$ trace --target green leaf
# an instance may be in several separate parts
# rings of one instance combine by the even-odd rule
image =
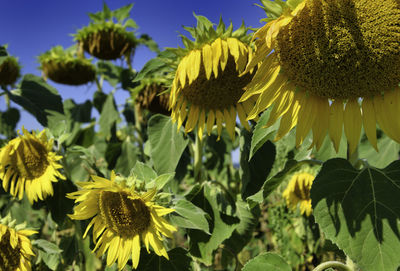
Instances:
[[[360,170],[354,169],[349,162],[343,159],[332,159],[324,163],[322,169],[315,179],[311,191],[311,196],[315,218],[327,238],[335,243],[364,271],[378,271],[382,270],[396,271],[400,264],[400,235],[399,231],[400,219],[400,161],[395,161],[385,168],[381,169],[368,166]]]
[[[148,125],[148,134],[151,147],[151,158],[154,164],[154,166],[158,174],[174,172],[182,154],[188,143],[187,139],[185,140],[182,133],[177,131],[177,127],[175,123],[172,123],[171,118],[163,115],[157,114],[150,118]]]
[[[7,111],[1,112],[0,110],[0,134],[2,134],[9,138],[13,137],[15,134],[15,129],[18,122],[20,118],[20,113],[18,109],[11,107],[6,110]]]
[[[196,206],[192,203],[184,199],[179,199],[171,208],[175,209],[175,211],[170,217],[172,224],[182,228],[197,229],[202,231],[208,234],[210,234],[209,230],[209,226],[208,222],[206,218],[207,214],[203,210]]]
[[[293,160],[289,160],[285,165],[284,169],[282,171],[275,175],[267,179],[264,183],[261,190],[257,193],[247,198],[249,202],[261,203],[280,185],[285,178],[286,175],[289,174],[296,169],[299,165],[298,161]],[[251,204],[252,207],[255,204]]]
[[[270,253],[262,253],[254,258],[247,262],[243,268],[242,271],[264,271],[268,270],[279,271],[290,271],[292,270],[288,263],[280,256],[278,254]]]
[[[166,184],[172,180],[175,174],[176,173],[165,173],[155,178],[155,179],[148,183],[146,183],[146,188],[149,189],[155,187],[157,187],[157,190],[161,190]]]
[[[124,175],[125,176],[129,176],[130,173],[132,169],[135,165],[136,164],[138,151],[136,146],[134,144],[129,136],[124,140],[124,141],[121,146],[121,152],[117,160],[115,167],[115,171]]]
[[[100,133],[101,133],[107,138],[111,135],[111,131],[112,127],[116,122],[119,118],[119,114],[116,107],[114,99],[113,93],[110,93],[107,98],[103,106],[102,113],[101,111],[99,122],[100,130],[99,128]]]
[[[129,28],[138,28],[138,26],[134,20],[130,18],[124,23],[124,27]]]
[[[108,6],[107,6],[105,2],[103,2],[103,18],[106,20],[108,20],[112,18],[112,13]]]
[[[115,65],[112,62],[108,61],[99,61],[97,64],[98,69],[97,69],[99,74],[103,76],[105,80],[107,80],[110,85],[114,87],[120,82],[121,74],[123,68]]]
[[[44,126],[47,126],[47,118],[49,114],[46,110],[52,110],[63,114],[63,106],[61,97],[58,93],[56,89],[47,84],[42,78],[31,74],[26,74],[23,78],[19,88],[7,93],[12,101],[21,106],[35,117],[38,121],[38,122]]]
[[[130,12],[133,6],[133,4],[128,4],[130,5],[127,5],[115,10],[112,12],[114,16],[120,24],[123,20],[124,20],[129,17]]]
[[[60,180],[56,183],[52,183],[54,194],[50,197],[46,198],[45,202],[53,220],[60,225],[62,225],[67,217],[67,213],[68,214],[72,213],[73,205],[74,207],[74,202],[67,198],[66,199],[66,194],[72,192],[76,191],[76,189],[70,180]]]
[[[246,245],[253,237],[254,232],[259,222],[259,218],[261,213],[260,210],[259,205],[255,205],[253,208],[249,208],[248,204],[242,200],[239,196],[236,202],[237,209],[236,215],[240,218],[240,222],[235,229],[230,238],[224,241],[224,245],[227,249],[223,255],[224,258],[226,258],[227,265],[232,259],[232,254],[237,255]],[[230,253],[226,253],[227,250]]]
[[[399,144],[388,137],[384,135],[378,141],[378,146],[379,154],[375,149],[371,147],[370,143],[367,141],[363,144],[359,144],[359,158],[366,159],[370,165],[380,168],[386,167],[388,165],[393,161],[399,159],[399,153],[400,149]]]
[[[67,122],[66,117],[65,115],[55,111],[48,111],[49,114],[47,118],[48,122],[48,127],[52,135],[56,138],[58,138],[65,134],[67,129]]]
[[[243,199],[258,192],[263,185],[267,178],[272,168],[275,158],[276,153],[274,144],[268,141],[261,146],[256,154],[249,159],[250,147],[251,133],[243,129],[242,131],[242,135],[240,139],[241,143],[240,171],[242,183],[242,187],[241,194]]]
[[[139,161],[138,161],[132,170],[131,175],[133,174],[136,178],[146,183],[150,183],[151,182],[156,178],[157,178],[157,173],[149,166]]]
[[[58,254],[62,252],[62,250],[55,244],[43,239],[40,239],[32,241],[33,244],[44,251],[49,254]]]
[[[200,230],[192,230],[188,231],[190,242],[190,251],[191,255],[197,258],[206,265],[211,265],[213,258],[213,252],[217,249],[223,241],[230,237],[240,220],[236,217],[227,213],[232,213],[236,206],[230,205],[229,195],[222,191],[221,188],[214,183],[209,182],[205,182],[202,187],[194,197],[193,199],[188,199],[197,206],[201,208],[211,216],[210,228],[211,236]]]
[[[191,258],[187,255],[187,251],[184,249],[179,247],[168,251],[169,260],[161,256],[158,256],[154,253],[148,254],[145,249],[141,249],[141,252],[139,264],[136,270],[145,271],[176,271],[191,270]]]

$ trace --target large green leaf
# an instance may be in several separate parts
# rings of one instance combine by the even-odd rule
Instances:
[[[399,231],[400,219],[400,161],[396,161],[383,169],[366,166],[360,170],[354,169],[349,162],[343,159],[332,159],[325,163],[314,181],[311,191],[311,195],[315,218],[328,239],[334,242],[364,271],[396,271],[400,264],[400,235]]]
[[[99,121],[100,131],[107,139],[111,134],[111,131],[112,127],[116,122],[119,118],[119,113],[118,113],[114,99],[113,93],[110,93],[107,98],[103,106]]]
[[[269,118],[270,112],[270,110],[266,110],[261,116],[256,125],[254,129],[251,141],[251,145],[249,157],[250,160],[253,156],[262,145],[269,140],[272,141],[274,137],[275,132],[278,128],[279,127],[278,122],[271,126],[267,128],[265,128],[265,126]]]
[[[139,264],[136,270],[145,271],[176,271],[191,270],[190,266],[191,262],[191,258],[187,255],[187,251],[184,249],[179,247],[168,251],[169,261],[163,257],[158,256],[154,253],[148,254],[145,249],[142,249],[141,252]]]
[[[276,254],[272,253],[264,253],[259,255],[247,262],[245,266],[242,269],[242,271],[265,271],[269,270],[274,271],[291,271],[291,268],[287,262],[280,256]]]
[[[147,165],[142,162],[138,161],[132,170],[131,174],[133,174],[137,179],[146,182],[144,183],[149,183],[153,181],[157,176],[156,172],[149,166]]]
[[[208,222],[206,218],[207,214],[203,210],[196,206],[192,203],[184,199],[180,199],[172,207],[175,211],[170,217],[171,223],[179,227],[184,228],[197,229],[205,232],[209,234],[209,226]]]
[[[380,167],[378,168],[384,167],[388,165],[393,161],[399,158],[399,153],[400,149],[399,144],[388,137],[384,135],[378,140],[378,146],[379,154],[375,149],[371,147],[371,145],[367,140],[364,144],[360,144],[359,149],[359,157],[367,160],[369,164],[375,167]]]
[[[185,140],[182,133],[178,131],[176,126],[169,117],[163,115],[157,114],[150,119],[148,125],[148,134],[151,147],[151,157],[155,168],[158,174],[174,172],[182,154],[188,143],[187,139]]]
[[[19,88],[7,93],[12,101],[18,104],[33,115],[43,126],[47,126],[47,118],[48,114],[47,111],[55,111],[63,113],[63,106],[61,97],[58,93],[56,89],[49,85],[40,77],[36,76],[32,74],[26,74],[23,78]]]
[[[248,204],[242,200],[239,196],[236,203],[237,207],[237,211],[236,213],[240,220],[240,222],[235,229],[230,238],[224,241],[224,245],[226,249],[223,254],[223,260],[226,264],[224,265],[227,266],[232,260],[232,256],[238,254],[247,244],[253,237],[254,232],[259,222],[259,218],[261,213],[260,210],[259,205],[255,205],[253,208],[249,208]]]
[[[285,176],[289,174],[295,170],[299,165],[299,163],[293,160],[289,160],[285,165],[284,169],[280,172],[273,176],[267,179],[262,186],[261,190],[255,194],[247,198],[247,200],[250,204],[252,208],[255,204],[263,203],[262,202],[285,180]]]
[[[129,136],[123,141],[121,148],[121,152],[117,160],[115,167],[116,172],[123,174],[125,176],[129,176],[130,173],[132,169],[135,165],[137,160],[137,152],[138,154],[137,148],[134,144]]]
[[[250,153],[250,149],[251,133],[245,130],[242,130],[241,143],[240,145],[241,149],[240,165],[241,165],[240,169],[242,184],[241,194],[243,199],[245,199],[250,196],[258,192],[263,185],[267,178],[272,168],[275,158],[276,153],[274,144],[269,141],[265,142],[262,146],[260,146],[257,152],[249,159]]]
[[[240,222],[239,218],[233,215],[237,206],[233,206],[228,194],[225,193],[219,186],[212,182],[205,182],[200,190],[194,195],[194,198],[190,199],[194,204],[201,208],[210,215],[211,219],[210,228],[211,236],[202,231],[198,230],[192,230],[188,231],[190,238],[190,251],[191,255],[197,258],[206,265],[211,265],[212,263],[214,251],[218,249],[222,242],[231,236],[232,233]]]
[[[11,107],[6,110],[7,111],[1,112],[0,110],[0,134],[2,134],[9,138],[13,137],[15,134],[15,129],[18,122],[20,118],[20,113],[18,109]]]

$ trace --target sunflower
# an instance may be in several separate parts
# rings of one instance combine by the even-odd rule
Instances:
[[[15,225],[15,220],[11,221],[11,216],[7,216],[0,220],[0,270],[5,270],[24,271],[31,270],[30,258],[35,255],[32,250],[32,246],[28,236],[37,233],[36,231],[24,229],[25,225],[23,224]]]
[[[245,94],[239,99],[242,103],[254,95],[259,95],[256,105],[250,114],[249,119],[253,118],[268,107],[274,105],[267,125],[271,125],[280,118],[280,125],[275,140],[279,139],[296,126],[296,146],[300,145],[311,129],[313,137],[312,145],[319,149],[327,133],[337,152],[338,150],[343,128],[349,145],[349,153],[353,153],[358,145],[362,126],[370,143],[377,150],[376,123],[391,138],[400,142],[400,122],[393,119],[400,114],[400,48],[399,44],[400,34],[400,2],[396,0],[332,0],[328,1],[316,0],[288,0],[287,2],[279,1],[271,2],[267,0],[265,10],[271,10],[270,14],[280,10],[280,16],[276,18],[269,18],[268,22],[254,34],[256,46],[255,56],[245,70],[251,70],[255,65],[260,65],[251,83],[247,85]]]
[[[149,245],[151,245],[155,253],[168,259],[168,254],[162,242],[163,238],[162,235],[172,238],[172,233],[177,229],[161,217],[175,210],[156,205],[152,200],[157,192],[155,188],[141,195],[132,188],[127,187],[124,183],[119,183],[115,182],[116,176],[113,171],[111,174],[111,180],[96,176],[92,176],[93,182],[82,182],[77,184],[83,189],[69,194],[66,196],[80,203],[74,209],[74,214],[68,216],[73,219],[83,220],[92,218],[83,236],[85,238],[90,228],[93,226],[93,239],[96,245],[93,251],[97,251],[98,258],[108,250],[107,259],[108,267],[118,260],[118,267],[120,271],[126,264],[131,255],[133,269],[137,267],[141,249],[140,238],[144,243],[149,253]]]
[[[298,172],[293,175],[290,180],[287,186],[282,195],[286,200],[286,202],[289,208],[296,209],[299,202],[300,204],[300,214],[306,214],[306,216],[310,216],[312,212],[312,208],[310,194],[311,187],[315,176],[309,173],[305,172]]]
[[[48,51],[40,55],[38,58],[41,65],[40,68],[43,72],[43,76],[45,79],[49,78],[53,81],[58,83],[70,85],[81,85],[95,80],[96,70],[91,61],[83,57],[83,52],[78,52],[75,45],[64,50],[62,46],[55,46]]]
[[[2,86],[11,85],[15,83],[20,75],[20,67],[16,58],[12,56],[9,55],[7,51],[7,46],[0,46],[0,85]]]
[[[48,140],[44,130],[38,134],[34,132],[31,135],[26,129],[22,128],[23,132],[19,137],[13,139],[6,145],[0,149],[0,177],[4,190],[9,192],[12,196],[22,199],[24,190],[31,204],[35,201],[43,200],[49,195],[53,195],[53,191],[52,182],[58,182],[57,178],[64,179],[66,178],[57,170],[63,167],[57,161],[63,158],[50,150],[53,148],[53,139]]]
[[[242,103],[237,102],[244,92],[243,87],[248,84],[253,76],[251,72],[243,76],[239,76],[244,70],[249,60],[252,56],[252,51],[249,46],[250,38],[247,34],[247,28],[243,25],[232,33],[232,24],[226,29],[221,19],[215,31],[212,23],[204,17],[195,15],[197,22],[197,28],[185,27],[193,36],[194,42],[182,35],[182,40],[186,48],[179,48],[174,51],[179,57],[179,61],[172,84],[169,103],[172,111],[171,116],[173,121],[178,123],[178,129],[186,119],[185,132],[190,132],[197,127],[198,137],[202,138],[205,125],[209,135],[216,121],[218,135],[221,136],[222,124],[225,123],[229,135],[233,139],[235,135],[236,113],[245,129],[250,129],[246,117],[254,105],[255,99],[249,99]]]

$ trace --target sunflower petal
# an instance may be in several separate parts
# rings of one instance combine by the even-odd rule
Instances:
[[[338,152],[341,138],[342,134],[343,118],[343,104],[342,100],[334,100],[331,105],[330,107],[329,124],[329,134],[332,141],[334,145],[336,152]]]
[[[359,140],[361,132],[362,120],[360,109],[357,99],[352,99],[347,102],[344,112],[344,128],[345,134],[347,138],[349,146],[349,153],[352,154],[356,150]]]

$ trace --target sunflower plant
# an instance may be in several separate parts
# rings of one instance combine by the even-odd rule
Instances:
[[[96,69],[89,59],[85,59],[82,55],[82,52],[78,52],[76,46],[65,49],[61,46],[55,46],[48,51],[38,56],[38,59],[40,63],[40,69],[42,70],[44,79],[50,78],[53,81],[58,83],[70,85],[79,85],[94,81],[96,74]]]
[[[134,21],[129,16],[132,4],[112,11],[105,5],[102,11],[90,14],[91,23],[75,35],[76,47],[66,49],[55,47],[39,57],[46,80],[33,74],[23,74],[19,81],[19,63],[0,46],[0,98],[5,98],[7,108],[0,111],[0,270],[159,270],[220,270],[237,271],[272,270],[315,271],[327,270],[354,271],[398,271],[400,266],[400,221],[399,102],[400,4],[398,0],[262,0],[257,5],[266,12],[259,28],[249,28],[244,22],[237,28],[221,19],[216,24],[204,16],[194,14],[194,25],[184,27],[180,46],[159,52],[154,42],[146,43],[158,52],[138,72],[122,61],[103,61],[132,56],[137,45],[151,40],[136,38]],[[61,96],[52,81],[73,86],[94,81],[97,88],[92,98],[81,103]],[[33,130],[28,123],[19,124],[20,107],[37,120],[41,127]],[[84,51],[99,59],[95,69],[90,59],[84,58]],[[129,91],[125,101],[117,100],[121,91]]]
[[[135,33],[128,29],[135,29],[138,27],[135,21],[129,16],[133,3],[115,10],[110,10],[108,6],[104,2],[103,6],[103,10],[95,13],[88,13],[91,20],[88,26],[86,26],[78,30],[74,37],[80,47],[90,54],[102,60],[114,60],[124,56],[129,64],[138,44],[144,44],[153,50],[158,50],[157,46],[148,35],[141,35],[140,37],[136,37]]]

